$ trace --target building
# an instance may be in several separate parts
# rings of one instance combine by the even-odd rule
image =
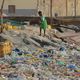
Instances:
[[[37,14],[36,2],[38,1],[34,0],[5,0],[3,10],[4,14],[5,14],[9,16],[36,16]],[[2,0],[0,0],[0,7],[2,3]]]
[[[52,9],[52,13],[54,17],[55,13],[57,13],[59,17],[60,16],[80,16],[80,9],[79,11],[80,7],[80,0],[52,0],[52,5],[53,5]],[[39,0],[39,9],[43,11],[44,15],[49,16],[50,16],[50,0]],[[44,5],[45,3],[45,7]]]
[[[50,0],[5,0],[4,9],[4,14],[8,15],[9,16],[37,16],[37,11],[40,10],[44,12],[42,13],[46,16],[50,16]],[[52,13],[54,17],[55,13],[57,13],[59,17],[60,16],[80,16],[80,9],[79,11],[80,7],[80,0],[53,0],[52,5],[53,5],[52,9]],[[2,2],[2,1],[3,0],[0,0],[0,6]]]

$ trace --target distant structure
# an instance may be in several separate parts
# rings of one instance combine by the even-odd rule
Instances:
[[[5,0],[5,5],[3,7],[3,13],[7,15],[8,16],[37,16],[36,2],[38,1],[34,0]],[[4,0],[0,0],[0,7],[2,5],[2,1]]]
[[[80,9],[79,11],[80,7],[80,0],[52,0],[52,16],[56,15],[55,14],[55,13],[59,15],[57,16],[80,16]],[[50,0],[45,0],[45,6],[45,11],[44,10],[43,8],[44,6],[42,6],[43,4],[43,0],[39,0],[39,4],[38,9],[40,9],[44,12],[46,13],[45,14],[46,16],[50,16],[51,12],[50,14],[50,8],[51,4],[50,6]]]
[[[55,16],[55,14],[58,14],[58,16],[80,16],[80,0],[52,0],[52,10],[51,12],[51,7],[50,9],[51,5],[50,0],[5,0],[4,11],[3,9],[4,14],[6,14],[8,16],[38,16],[37,13],[40,9],[44,14],[44,15],[49,17],[52,16],[50,15]],[[0,0],[0,7],[1,5],[2,0]],[[52,14],[50,13],[52,12]]]

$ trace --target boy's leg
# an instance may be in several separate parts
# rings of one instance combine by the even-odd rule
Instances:
[[[44,35],[45,37],[46,30],[45,28],[44,31]]]
[[[41,32],[42,30],[40,26],[40,28],[40,35],[41,37]]]

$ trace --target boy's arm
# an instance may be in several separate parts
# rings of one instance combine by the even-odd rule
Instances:
[[[39,26],[41,23],[41,17],[39,20]]]

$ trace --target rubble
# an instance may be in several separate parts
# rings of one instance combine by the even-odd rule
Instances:
[[[67,41],[66,43],[61,40],[60,38],[56,38],[51,30],[49,31],[47,31],[47,35],[50,31],[50,34],[47,36],[43,37],[38,35],[38,30],[37,26],[36,28],[31,27],[27,27],[25,32],[25,30],[16,31],[12,30],[8,31],[4,31],[4,33],[0,34],[2,37],[7,39],[11,41],[13,45],[13,49],[11,53],[11,55],[5,55],[4,57],[0,58],[0,80],[80,80],[80,53],[79,46],[75,48],[75,45],[69,44]],[[29,31],[31,31],[30,35],[29,32]],[[34,33],[35,31],[35,35]]]

